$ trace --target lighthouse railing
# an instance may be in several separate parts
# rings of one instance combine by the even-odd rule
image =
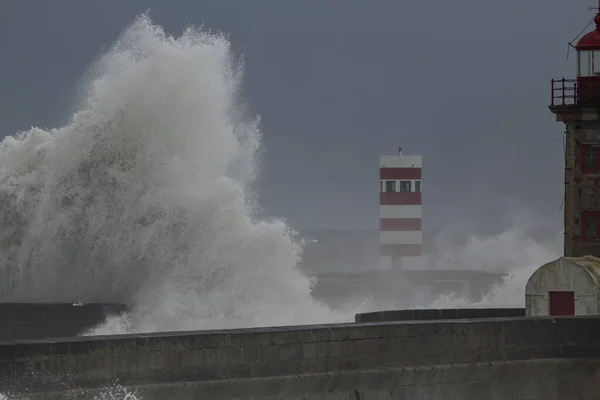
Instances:
[[[577,79],[567,79],[563,78],[558,80],[552,80],[551,99],[551,106],[558,106],[573,105],[577,104]]]

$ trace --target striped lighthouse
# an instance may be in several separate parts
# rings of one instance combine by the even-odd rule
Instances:
[[[422,216],[421,176],[422,172],[422,157],[415,155],[403,155],[401,147],[396,155],[388,155],[380,156],[380,254],[383,264],[393,269],[411,269],[420,267],[422,236],[421,220]]]

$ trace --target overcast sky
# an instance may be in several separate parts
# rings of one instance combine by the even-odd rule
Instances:
[[[575,55],[566,60],[567,45],[594,16],[587,8],[593,0],[453,0],[294,0],[97,0],[1,0],[0,7],[0,132],[2,136],[36,125],[55,128],[69,119],[79,79],[96,55],[111,44],[136,15],[150,8],[150,16],[170,33],[179,34],[190,23],[229,33],[236,51],[246,57],[246,95],[254,112],[261,115],[266,149],[260,184],[261,201],[269,215],[286,217],[299,229],[378,227],[378,155],[395,152],[401,144],[407,153],[423,154],[424,225],[427,230],[465,221],[479,228],[502,230],[514,209],[529,208],[560,228],[563,175],[562,140],[563,127],[549,111],[550,79],[575,74]]]

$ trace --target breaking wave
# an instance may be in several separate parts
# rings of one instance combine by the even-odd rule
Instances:
[[[129,314],[108,321],[94,333],[226,328],[328,322],[351,320],[351,314],[334,313],[311,297],[311,280],[297,269],[302,243],[283,220],[256,220],[258,207],[253,189],[262,144],[258,117],[251,116],[241,99],[242,63],[235,57],[226,36],[190,26],[180,37],[169,36],[146,15],[139,16],[105,55],[95,64],[83,103],[64,128],[49,130],[36,128],[5,138],[0,145],[0,206],[5,212],[0,215],[0,301],[61,302],[121,302],[134,306]]]

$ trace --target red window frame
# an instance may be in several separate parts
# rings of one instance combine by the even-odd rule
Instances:
[[[600,145],[596,144],[581,144],[581,169],[582,173],[600,173]],[[594,147],[595,151],[596,159],[595,163],[595,167],[587,169],[586,163],[586,158],[587,150]]]
[[[600,211],[592,211],[588,210],[581,213],[581,232],[582,240],[591,242],[596,241],[600,241]],[[596,218],[596,232],[595,236],[588,236],[586,232],[586,223],[589,218]]]

